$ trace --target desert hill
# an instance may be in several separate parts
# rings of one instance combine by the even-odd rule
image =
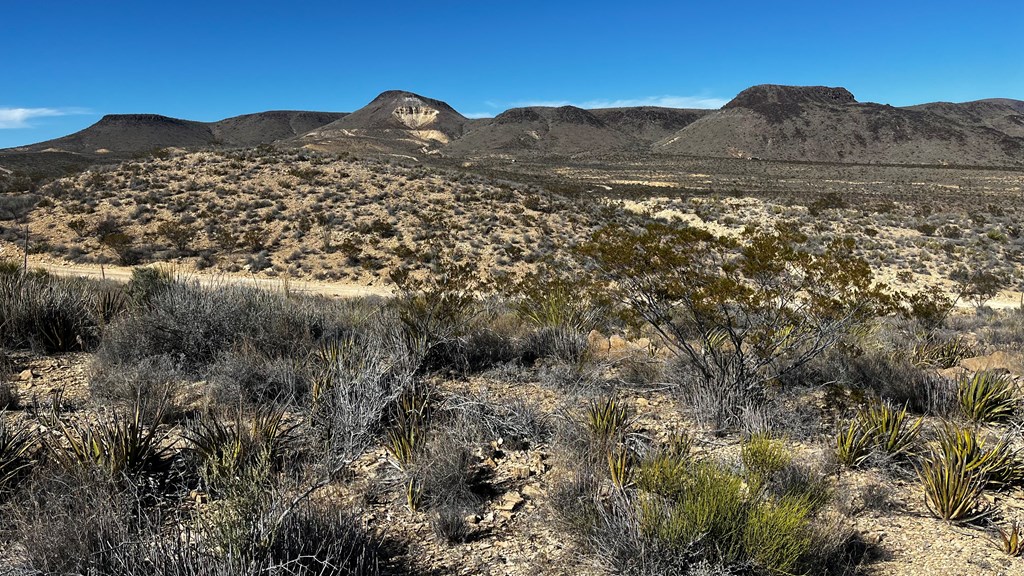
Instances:
[[[445,148],[444,153],[451,156],[469,156],[508,153],[529,153],[561,156],[585,153],[602,153],[645,149],[647,145],[638,138],[616,129],[603,121],[593,112],[572,106],[552,107],[538,107],[511,108],[490,120],[480,123],[462,137]]]
[[[1012,108],[1020,113],[1024,114],[1024,101],[1005,98],[992,98],[988,99],[983,99],[974,102],[980,102],[1000,104]]]
[[[672,134],[713,111],[705,109],[681,109],[649,106],[591,109],[590,113],[600,120],[606,125],[621,132],[652,144]]]
[[[1016,108],[1009,104],[996,100],[984,100],[971,102],[959,103],[937,102],[908,107],[907,109],[933,113],[968,126],[994,129],[1013,137],[1024,138],[1024,103],[1020,103],[1020,109]]]
[[[188,148],[205,146],[213,143],[215,137],[209,125],[205,123],[174,118],[153,114],[111,114],[103,117],[96,123],[80,131],[64,137],[11,150],[21,152],[39,152],[49,150],[56,150],[81,154],[136,153],[163,147],[179,147]]]
[[[4,150],[8,153],[59,152],[87,155],[130,155],[168,147],[197,148],[215,145],[246,147],[275,142],[301,134],[335,120],[344,115],[337,113],[294,111],[272,111],[239,116],[209,123],[174,118],[153,114],[108,114],[91,126],[67,136],[31,145]]]
[[[316,128],[301,136],[297,141],[303,145],[321,148],[334,148],[361,147],[378,150],[431,148],[446,144],[462,135],[468,120],[445,102],[398,89],[383,92],[367,105],[352,113],[321,127]]]
[[[662,153],[717,157],[750,157],[774,160],[903,164],[1024,165],[1024,140],[993,128],[965,122],[963,118],[920,110],[857,102],[851,93],[844,88],[761,85],[744,90],[720,110],[707,115],[657,143],[653,149]]]
[[[270,111],[259,113],[249,114],[228,118],[211,124],[212,133],[218,141],[235,146],[245,147],[273,143],[303,134],[344,117],[346,113],[298,111]]]
[[[769,160],[882,164],[998,166],[1024,166],[1024,101],[996,98],[956,104],[939,102],[901,108],[857,101],[851,92],[839,87],[760,85],[745,89],[720,110],[696,110],[655,107],[635,107],[586,110],[574,106],[512,108],[493,118],[470,120],[443,101],[400,90],[385,91],[354,113],[275,111],[239,116],[215,122],[199,122],[149,114],[109,115],[82,131],[50,141],[0,151],[0,165],[10,170],[49,165],[51,158],[65,172],[75,166],[77,154],[86,163],[121,158],[161,148],[250,147],[269,143],[284,148],[304,147],[322,151],[421,157],[442,156],[458,159],[523,156],[539,159],[547,157],[592,157],[625,154],[640,161],[653,157],[756,158]]]

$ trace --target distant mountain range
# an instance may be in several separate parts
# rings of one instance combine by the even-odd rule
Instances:
[[[1024,100],[992,99],[961,103],[933,103],[904,107],[859,102],[844,88],[761,85],[746,89],[719,110],[697,110],[654,107],[613,108],[587,110],[571,106],[514,108],[488,119],[468,119],[442,101],[403,91],[385,91],[363,108],[351,113],[277,111],[252,114],[206,123],[146,114],[106,116],[83,131],[50,141],[0,151],[0,165],[17,156],[57,154],[79,156],[84,160],[133,155],[161,148],[250,147],[263,144],[323,150],[437,156],[464,159],[514,159],[518,157],[597,157],[608,154],[742,158],[792,161],[985,166],[1024,166]]]

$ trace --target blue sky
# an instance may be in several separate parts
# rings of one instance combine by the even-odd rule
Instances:
[[[586,106],[646,104],[717,107],[746,87],[762,83],[847,86],[859,100],[902,105],[941,100],[962,101],[987,97],[1024,98],[1024,14],[1019,0],[971,2],[831,1],[630,2],[484,1],[439,0],[362,2],[295,0],[289,2],[0,0],[0,148],[38,141],[81,130],[107,113],[154,113],[206,121],[268,109],[355,110],[383,90],[399,88],[442,99],[469,116],[492,115],[512,106],[539,103],[569,103]]]

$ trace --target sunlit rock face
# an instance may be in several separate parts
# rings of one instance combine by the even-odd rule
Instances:
[[[417,98],[411,97],[407,97],[402,100],[401,105],[396,107],[391,114],[402,124],[410,129],[417,129],[431,124],[435,122],[440,111],[427,105]]]

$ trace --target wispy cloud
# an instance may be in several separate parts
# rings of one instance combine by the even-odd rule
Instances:
[[[596,108],[607,108],[645,106],[655,106],[675,108],[689,108],[716,109],[721,107],[729,101],[725,99],[699,96],[662,95],[637,98],[619,99],[597,99],[584,101],[556,100],[525,101],[513,103],[515,107],[532,106],[564,106],[569,105],[587,109]]]
[[[462,114],[467,118],[475,119],[484,118],[490,118],[496,115],[492,112],[471,112]]]
[[[0,107],[0,129],[22,129],[31,127],[31,121],[38,118],[84,114],[89,114],[90,111],[80,108],[26,108]]]

